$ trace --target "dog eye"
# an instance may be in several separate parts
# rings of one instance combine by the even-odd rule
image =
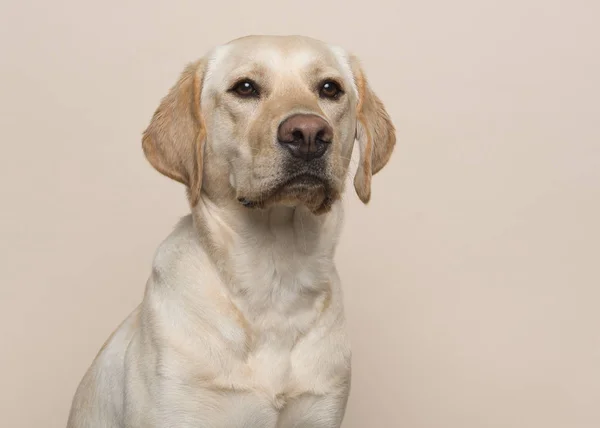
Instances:
[[[259,91],[258,93],[257,85],[252,81],[248,79],[244,79],[236,83],[230,90],[232,92],[239,96],[244,98],[257,97],[259,96]]]
[[[327,80],[322,83],[319,93],[320,97],[330,99],[336,99],[343,94],[343,92],[339,84],[332,80]]]

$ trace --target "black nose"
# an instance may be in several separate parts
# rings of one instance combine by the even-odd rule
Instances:
[[[309,114],[296,114],[286,119],[279,125],[278,134],[278,139],[279,143],[286,147],[293,156],[309,161],[321,157],[326,151],[332,140],[333,135],[333,131],[330,125],[325,120],[318,116]]]

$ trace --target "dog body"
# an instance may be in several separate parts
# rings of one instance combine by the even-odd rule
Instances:
[[[157,250],[143,302],[108,339],[80,384],[73,401],[68,427],[289,428],[337,428],[341,425],[350,388],[350,349],[345,329],[340,282],[333,260],[343,216],[340,200],[355,139],[361,144],[361,161],[353,184],[364,203],[369,200],[371,176],[387,163],[395,142],[394,129],[378,98],[370,90],[355,59],[342,50],[305,37],[254,37],[239,39],[220,47],[187,68],[156,112],[143,138],[143,149],[151,164],[160,172],[187,185],[191,211]]]

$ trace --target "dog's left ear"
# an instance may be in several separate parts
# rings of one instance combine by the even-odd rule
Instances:
[[[178,81],[171,89],[167,96],[163,98],[148,127],[143,133],[142,144],[143,150],[148,160],[155,169],[166,176],[187,185],[188,190],[188,196],[191,206],[195,206],[199,199],[202,185],[204,143],[206,133],[200,110],[200,97],[205,68],[205,60],[200,60],[187,66],[181,75]]]
[[[372,90],[367,81],[357,58],[351,55],[350,62],[358,92],[357,121],[357,138],[360,149],[360,162],[354,180],[355,189],[361,201],[365,204],[369,202],[371,193],[371,177],[385,166],[389,160],[396,142],[395,128],[382,102]]]

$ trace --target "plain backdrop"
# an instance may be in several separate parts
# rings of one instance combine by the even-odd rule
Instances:
[[[364,208],[352,192],[346,193],[347,219],[337,258],[345,289],[346,310],[354,351],[353,387],[344,428],[598,428],[600,424],[600,38],[598,0],[564,0],[285,1],[21,0],[0,5],[0,233],[0,426],[63,428],[76,386],[104,340],[141,299],[155,248],[188,210],[183,187],[156,173],[141,152],[141,134],[157,105],[186,63],[203,55],[211,47],[248,34],[304,34],[338,44],[357,54],[398,128],[398,145],[390,164],[375,178],[372,203]]]

